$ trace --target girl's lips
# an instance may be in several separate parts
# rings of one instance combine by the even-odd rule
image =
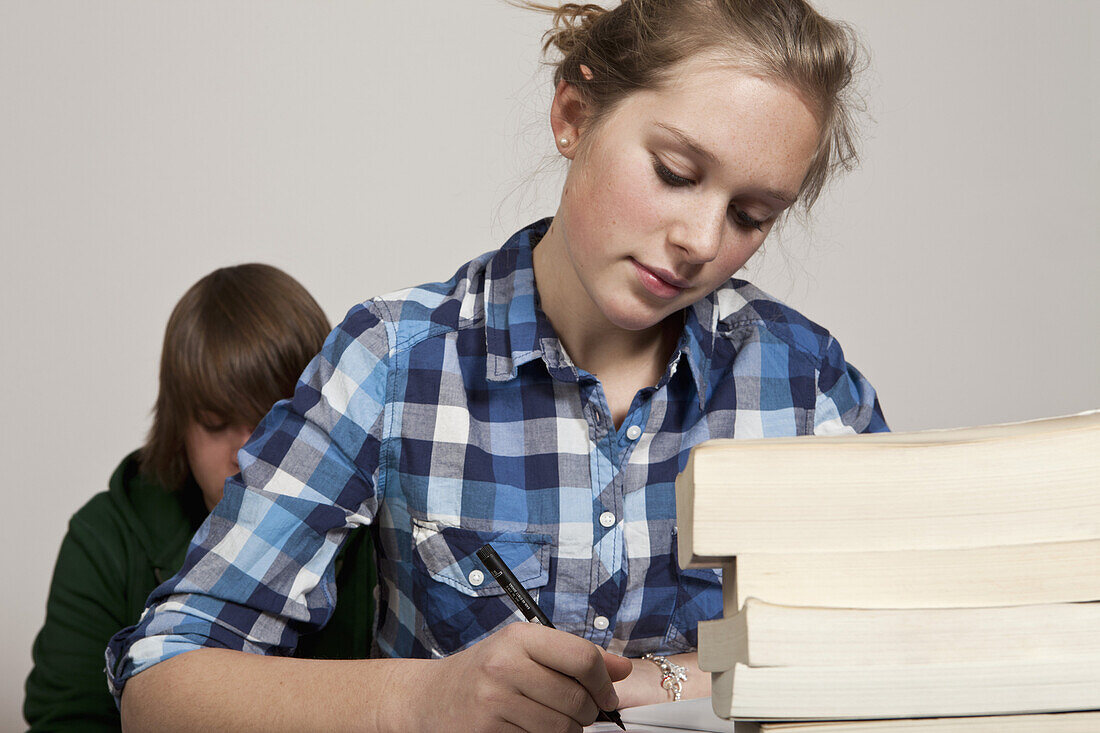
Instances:
[[[682,292],[684,288],[669,282],[661,277],[656,273],[642,265],[632,258],[631,263],[635,266],[639,279],[644,287],[652,294],[663,299],[670,299],[675,297]]]

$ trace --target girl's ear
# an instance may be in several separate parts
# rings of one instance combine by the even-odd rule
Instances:
[[[572,160],[575,156],[580,138],[587,126],[589,107],[576,86],[562,79],[557,86],[551,108],[551,125],[559,152],[566,158]],[[581,70],[586,79],[591,79],[591,72],[582,65]]]

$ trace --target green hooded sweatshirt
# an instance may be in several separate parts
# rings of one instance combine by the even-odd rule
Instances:
[[[200,490],[191,477],[181,489],[173,493],[140,472],[137,451],[126,457],[112,475],[108,491],[96,495],[71,518],[68,532],[62,542],[47,601],[45,622],[33,645],[34,667],[27,680],[24,714],[33,731],[120,731],[120,716],[106,685],[104,651],[115,632],[138,621],[150,592],[181,568],[191,538],[207,515]],[[371,647],[376,576],[371,539],[366,527],[353,531],[336,559],[337,607],[323,631],[301,637],[295,654],[300,657],[335,659],[367,658]]]

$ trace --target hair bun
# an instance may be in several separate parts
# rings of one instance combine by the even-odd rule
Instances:
[[[546,6],[537,6],[533,3],[527,3],[531,7],[536,7],[553,14],[553,27],[544,34],[543,51],[547,51],[552,46],[558,49],[566,57],[586,39],[592,26],[598,18],[609,12],[606,8],[596,4],[586,3],[564,3],[560,7]]]

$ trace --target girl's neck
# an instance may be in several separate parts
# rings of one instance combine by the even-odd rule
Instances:
[[[534,267],[537,291],[542,309],[550,321],[564,349],[576,366],[600,378],[601,382],[637,382],[634,390],[654,385],[661,377],[682,330],[682,315],[676,314],[646,329],[636,331],[621,328],[610,322],[591,299],[565,260],[567,256],[553,226],[534,249]]]

